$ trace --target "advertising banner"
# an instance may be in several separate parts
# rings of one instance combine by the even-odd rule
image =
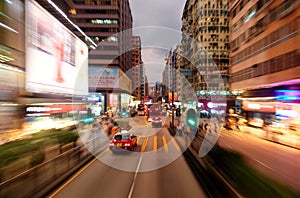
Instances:
[[[28,92],[47,93],[57,93],[70,94],[87,95],[88,91],[88,49],[85,43],[78,38],[54,17],[33,0],[29,0],[24,2],[26,3],[25,21],[26,25],[26,36],[25,40],[26,48],[26,88]]]
[[[168,95],[168,99],[169,103],[171,103],[177,101],[178,101],[177,93],[174,92],[174,101],[172,101],[172,92],[169,92]]]
[[[253,102],[243,101],[242,106],[243,110],[250,111],[262,112],[275,113],[275,108],[276,102]]]
[[[89,67],[89,87],[92,88],[120,88],[119,76],[119,69],[117,68],[96,67]]]

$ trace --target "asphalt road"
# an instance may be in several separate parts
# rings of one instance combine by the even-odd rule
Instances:
[[[224,130],[219,139],[218,142],[220,146],[236,151],[240,153],[246,157],[249,164],[256,168],[260,171],[269,176],[295,189],[300,189],[300,150],[292,148],[282,145],[264,140],[242,132],[234,132],[236,131],[227,132]]]
[[[152,128],[150,123],[145,120],[143,116],[137,116],[133,119],[129,119],[130,123],[133,127],[130,131],[138,136],[138,145],[133,152],[127,152],[118,154],[114,154],[106,148],[99,156],[84,167],[71,178],[51,193],[50,197],[70,197],[74,198],[78,197],[117,198],[124,197],[161,198],[169,197],[192,198],[206,197],[201,187],[197,181],[181,153],[181,150],[169,133],[167,128]]]

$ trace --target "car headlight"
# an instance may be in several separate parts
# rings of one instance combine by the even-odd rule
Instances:
[[[125,146],[130,146],[130,143],[125,143]]]

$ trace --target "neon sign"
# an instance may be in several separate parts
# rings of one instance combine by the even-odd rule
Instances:
[[[300,100],[300,90],[275,90],[275,100],[289,101],[296,100]]]

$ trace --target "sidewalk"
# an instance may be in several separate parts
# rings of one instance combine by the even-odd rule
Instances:
[[[278,132],[279,131],[275,132],[271,131],[267,132],[264,130],[260,128],[257,128],[249,126],[240,126],[240,131],[234,130],[232,131],[238,132],[247,133],[251,135],[255,136],[262,139],[270,141],[276,143],[291,147],[293,148],[300,149],[300,131],[298,135],[297,134]]]

